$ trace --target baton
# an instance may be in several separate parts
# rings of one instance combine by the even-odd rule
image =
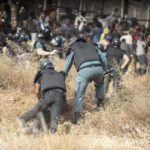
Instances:
[[[111,69],[111,70],[105,72],[104,75],[104,76],[111,73],[115,71],[115,69]]]

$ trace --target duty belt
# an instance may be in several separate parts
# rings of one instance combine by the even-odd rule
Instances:
[[[80,70],[85,68],[96,67],[100,67],[102,65],[98,64],[89,64],[91,65],[84,66],[79,69]]]

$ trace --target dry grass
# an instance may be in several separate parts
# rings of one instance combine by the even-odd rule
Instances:
[[[73,68],[71,71],[69,77],[67,80],[67,85],[68,89],[67,98],[69,105],[69,111],[65,115],[62,120],[60,124],[58,133],[55,136],[41,135],[37,137],[21,135],[16,124],[15,119],[18,116],[23,112],[33,106],[36,101],[36,99],[33,93],[33,77],[35,72],[37,68],[37,64],[27,65],[15,65],[12,61],[8,60],[0,60],[0,100],[1,98],[0,105],[0,133],[1,131],[0,140],[0,149],[5,150],[9,149],[16,150],[27,150],[34,149],[39,150],[43,149],[66,150],[74,150],[78,149],[85,150],[108,150],[134,150],[149,149],[150,133],[150,85],[150,77],[147,75],[143,77],[134,77],[131,75],[124,77],[123,88],[119,93],[112,93],[106,100],[106,108],[105,112],[101,113],[96,112],[96,103],[93,99],[93,92],[94,90],[92,84],[89,87],[86,94],[84,110],[83,114],[83,118],[80,124],[75,126],[70,121],[72,118],[72,114],[71,109],[72,105],[72,101],[74,93],[74,81],[76,74]],[[63,63],[62,61],[57,61],[56,69],[61,70]]]

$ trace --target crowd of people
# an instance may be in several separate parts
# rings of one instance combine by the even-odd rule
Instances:
[[[147,67],[149,64],[149,59],[148,55],[150,42],[150,29],[140,24],[136,18],[126,19],[128,18],[118,18],[117,15],[118,10],[116,8],[109,17],[105,17],[100,14],[93,15],[93,19],[91,20],[87,19],[86,12],[82,12],[76,16],[72,13],[70,9],[66,9],[66,14],[60,17],[59,22],[57,19],[57,13],[56,8],[52,8],[48,11],[43,11],[41,5],[38,5],[38,12],[29,9],[26,5],[16,3],[16,12],[17,24],[15,25],[11,20],[11,10],[9,5],[6,1],[6,3],[2,4],[0,10],[0,38],[1,52],[4,47],[8,47],[9,51],[11,55],[13,54],[17,55],[16,49],[9,45],[13,44],[9,44],[8,39],[18,44],[21,48],[19,53],[32,52],[36,45],[34,44],[36,40],[43,40],[45,45],[49,45],[48,51],[52,51],[52,49],[56,49],[63,52],[67,42],[69,43],[71,38],[78,37],[84,37],[88,42],[95,43],[105,51],[111,44],[114,39],[119,39],[120,43],[120,47],[128,56],[130,60],[129,65],[133,58],[136,62],[135,71],[141,74],[147,71]],[[30,45],[30,48],[25,46],[32,39],[32,48]]]
[[[136,18],[119,18],[117,15],[119,9],[115,9],[110,15],[106,17],[100,14],[93,15],[91,20],[87,19],[86,12],[80,12],[77,16],[73,15],[70,9],[65,11],[65,14],[57,20],[57,12],[54,8],[49,11],[42,11],[40,4],[39,7],[39,14],[33,11],[29,11],[29,9],[23,5],[16,4],[17,12],[17,25],[14,25],[11,21],[11,15],[10,6],[5,2],[0,10],[0,50],[3,56],[6,48],[8,51],[8,56],[12,58],[23,53],[29,53],[33,54],[35,52],[39,60],[42,59],[40,66],[40,71],[38,71],[35,78],[36,92],[39,102],[33,109],[20,116],[19,121],[22,127],[26,127],[26,122],[36,116],[40,111],[44,111],[50,107],[51,113],[51,125],[50,123],[51,133],[55,133],[57,130],[58,120],[60,112],[62,106],[62,102],[65,103],[65,95],[66,91],[65,82],[73,62],[78,73],[75,82],[75,92],[73,108],[74,116],[74,123],[77,124],[80,120],[83,107],[84,96],[88,85],[92,81],[95,83],[97,104],[97,110],[101,112],[104,110],[104,94],[108,91],[111,80],[113,80],[113,86],[115,90],[119,90],[120,86],[120,82],[122,79],[122,74],[129,73],[129,68],[132,63],[134,66],[132,72],[137,75],[141,76],[150,72],[150,28],[146,28],[144,25],[140,24]],[[53,64],[50,60],[51,56],[55,56],[57,54],[61,58],[65,59],[63,71],[57,72]],[[19,45],[28,45],[28,41],[32,41],[31,48],[35,50],[27,50],[27,47],[23,47],[21,52],[16,51],[12,46],[9,41],[13,41]],[[35,58],[35,55],[31,56]]]

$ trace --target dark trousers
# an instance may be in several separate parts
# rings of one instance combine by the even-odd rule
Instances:
[[[105,78],[105,92],[108,92],[109,86],[112,80],[113,80],[113,87],[116,91],[120,86],[121,76],[119,72],[118,71],[114,71],[112,74],[108,74]]]
[[[51,113],[50,108],[48,108],[42,111],[43,115],[46,125],[47,128],[50,128],[51,118]],[[33,129],[38,129],[38,130],[42,129],[42,125],[41,118],[40,114],[38,113],[37,117],[33,125]]]
[[[51,121],[51,125],[56,124],[56,125],[58,124],[59,116],[60,113],[63,105],[64,103],[64,101],[65,95],[63,91],[58,89],[59,90],[54,90],[46,91],[44,95],[34,107],[30,110],[26,112],[22,115],[21,114],[20,119],[24,119],[25,121],[26,122],[37,116],[37,114],[41,111],[46,110],[49,106],[51,111],[51,114],[50,112],[51,117],[50,115]]]

